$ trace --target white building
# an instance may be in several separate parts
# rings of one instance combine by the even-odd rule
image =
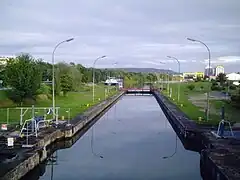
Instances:
[[[5,66],[7,63],[7,59],[3,57],[0,57],[0,65],[1,65]]]
[[[204,74],[207,76],[214,76],[215,75],[214,71],[215,69],[210,66],[211,67],[207,66],[205,68]]]
[[[15,58],[15,56],[0,56],[0,65],[6,66],[4,65],[6,65],[8,60],[11,58]]]
[[[229,73],[231,74],[227,74],[226,76],[229,81],[240,81],[240,74],[234,73]]]
[[[108,77],[108,78],[105,82],[104,84],[107,85],[118,85],[118,82],[116,78],[114,77]]]
[[[221,73],[224,73],[224,67],[220,65],[219,65],[215,67],[215,76],[217,76]]]

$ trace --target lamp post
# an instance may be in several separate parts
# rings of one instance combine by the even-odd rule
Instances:
[[[161,88],[163,91],[163,76],[161,79],[162,83],[161,84]],[[163,64],[165,65],[165,63],[161,61],[158,63]]]
[[[113,68],[119,63],[117,62],[116,62],[112,64],[112,68]],[[109,73],[109,77],[111,77],[111,70]]]
[[[117,62],[116,62],[112,64],[112,68],[113,68],[119,63]],[[111,69],[109,72],[109,79],[111,79]]]
[[[55,111],[56,113],[55,108],[55,76],[54,61],[54,57],[56,49],[62,44],[68,42],[72,41],[73,40],[75,39],[73,38],[72,38],[62,41],[56,45],[52,53],[52,103],[53,113],[52,111],[53,115],[53,119],[55,119]],[[58,124],[58,119],[56,119],[56,124]]]
[[[114,68],[118,63],[119,62],[117,62],[116,62],[112,64],[113,70]],[[109,73],[109,77],[111,80],[111,70]],[[109,92],[109,83],[108,85],[108,94]],[[116,89],[117,91],[117,88]]]
[[[209,99],[211,87],[210,72],[211,59],[211,55],[209,47],[204,43],[202,41],[190,38],[188,38],[186,39],[193,42],[197,42],[205,46],[208,52],[208,71],[209,81],[207,95],[206,115],[206,119],[209,120],[210,109],[209,106]]]
[[[168,58],[176,60],[178,64],[178,71],[180,77],[180,62],[176,57],[168,56],[167,55]],[[178,103],[180,99],[180,79],[179,77],[178,90],[178,95],[177,93]]]
[[[169,84],[170,78],[169,77],[169,73],[170,69],[168,69],[167,74],[167,85],[168,97],[170,95],[170,91],[169,93],[170,89],[169,90],[170,86],[169,88],[170,85]]]
[[[102,59],[106,57],[107,56],[100,56],[102,57],[98,57],[97,60],[96,58],[93,64],[93,71],[92,69],[93,73],[92,71],[93,75],[92,73],[93,79],[93,91],[92,98],[94,104],[95,94],[95,86],[94,88],[95,84],[95,70],[94,70],[96,62],[100,59]]]

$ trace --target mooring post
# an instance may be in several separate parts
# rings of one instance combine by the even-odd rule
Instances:
[[[224,105],[222,105],[221,110],[221,119],[224,120],[225,118],[225,109]]]
[[[59,122],[58,121],[59,108],[60,107],[57,107],[55,113],[56,111],[56,116],[55,114],[56,120],[56,121],[57,126]]]
[[[220,132],[219,133],[220,136],[223,136],[224,135],[225,123],[225,109],[223,105],[221,108],[221,121],[219,129]]]
[[[7,124],[9,124],[9,108],[7,108]]]
[[[26,143],[28,146],[28,127],[29,129],[28,125],[28,121],[27,123],[27,132]]]
[[[31,130],[32,128],[32,133],[34,133],[35,129],[35,122],[34,124],[35,118],[35,114],[34,109],[35,111],[34,106],[33,104],[32,107],[32,125]]]
[[[21,108],[20,113],[20,124],[22,127],[23,123],[23,108]]]
[[[68,111],[68,117],[70,123],[70,109],[71,111],[70,107]]]

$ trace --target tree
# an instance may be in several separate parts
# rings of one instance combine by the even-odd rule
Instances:
[[[219,83],[220,81],[220,84],[222,87],[225,83],[227,79],[226,76],[226,74],[222,73],[221,73],[216,77],[218,78],[216,78]]]
[[[42,79],[42,73],[37,60],[36,60],[28,54],[22,54],[14,59],[10,59],[7,64],[5,70],[5,80],[8,86],[12,87],[12,95],[13,100],[19,102],[23,102],[24,97],[25,98],[35,98],[33,97],[37,94],[37,90],[41,87],[40,86]]]
[[[73,81],[72,77],[68,74],[64,74],[60,76],[61,90],[63,91],[63,95],[66,96],[67,92],[71,91],[73,86]]]
[[[69,67],[70,69],[70,74],[72,81],[73,86],[72,84],[72,90],[74,91],[78,91],[80,89],[82,78],[82,73],[75,67],[71,66]]]

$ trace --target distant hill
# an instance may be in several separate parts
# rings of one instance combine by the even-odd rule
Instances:
[[[162,69],[150,68],[116,68],[116,69],[128,72],[134,72],[139,73],[137,72],[146,73],[156,73],[154,72],[159,73],[163,73],[168,74],[166,73],[173,74],[177,74],[177,73],[171,70]]]

